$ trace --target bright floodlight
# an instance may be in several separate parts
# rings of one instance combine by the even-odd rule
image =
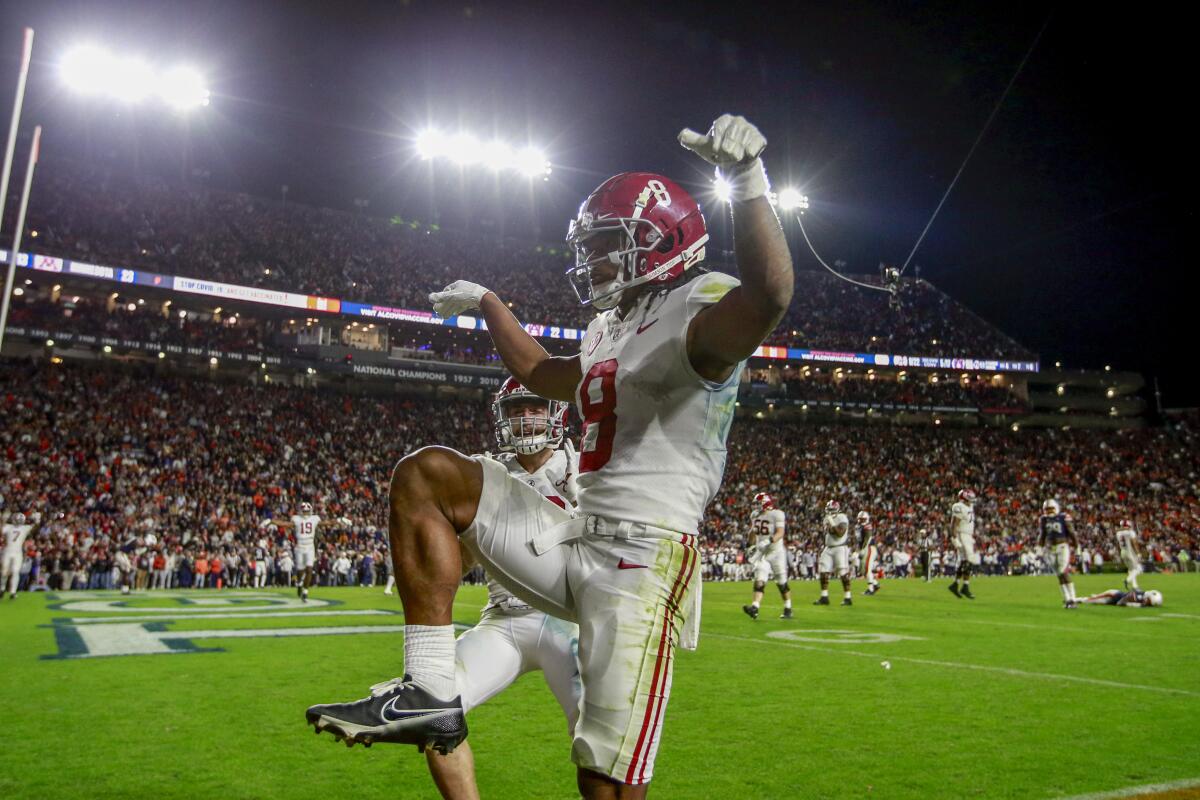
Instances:
[[[714,194],[720,202],[729,203],[731,200],[731,185],[723,178],[717,177],[714,182]]]
[[[104,51],[94,46],[84,46],[68,52],[61,63],[61,74],[64,81],[71,89],[84,93],[92,94],[104,91],[107,84],[108,76],[111,72],[112,57]]]
[[[549,162],[542,151],[536,147],[528,146],[518,152],[513,163],[514,168],[526,176],[531,178],[540,175],[547,175],[551,172]]]
[[[778,203],[779,207],[785,210],[799,209],[803,210],[808,208],[808,199],[794,188],[788,187],[781,190],[778,195]]]
[[[465,133],[458,133],[448,141],[447,156],[460,165],[468,165],[479,161],[482,154],[478,140],[472,135]]]
[[[482,147],[480,161],[491,170],[499,171],[507,168],[512,164],[514,156],[512,149],[506,144],[497,141],[493,141]]]
[[[419,156],[424,159],[430,159],[443,154],[443,139],[441,134],[437,131],[433,129],[426,129],[418,134],[416,141],[416,147]]]
[[[209,91],[205,86],[202,76],[195,70],[187,67],[179,66],[165,72],[160,78],[158,84],[158,95],[170,105],[181,110],[207,105],[209,101]]]

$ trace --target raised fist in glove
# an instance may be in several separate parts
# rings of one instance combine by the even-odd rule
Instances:
[[[466,311],[478,308],[484,296],[489,290],[478,284],[463,280],[459,280],[452,283],[440,292],[429,293],[428,297],[436,314],[445,319],[456,316]]]
[[[766,147],[767,141],[755,126],[742,117],[726,114],[714,121],[707,134],[701,134],[688,128],[683,129],[678,136],[679,143],[716,167],[718,176],[730,184],[732,200],[740,201],[749,200],[765,195],[770,188],[759,156]]]

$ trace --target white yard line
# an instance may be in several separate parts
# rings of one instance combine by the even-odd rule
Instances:
[[[168,613],[160,613],[144,616],[122,616],[76,617],[65,620],[68,624],[79,625],[97,623],[195,620],[226,619],[268,619],[288,617],[378,616],[398,616],[400,612],[396,612],[374,609],[360,609],[358,610],[324,610],[268,612],[217,612],[174,616]]]
[[[892,662],[901,662],[1002,674],[1014,676],[1123,689],[1132,689],[1157,693],[1200,697],[1200,692],[1189,690],[1137,684],[1053,673],[1038,672],[1004,667],[898,656],[839,648],[814,646],[778,640],[713,633],[709,632],[702,635],[717,638],[788,647],[816,652],[848,655]]]
[[[1149,784],[1108,791],[1071,796],[1059,800],[1116,800],[1151,793],[1156,793],[1189,788],[1200,787],[1200,778],[1192,778],[1154,784]]]

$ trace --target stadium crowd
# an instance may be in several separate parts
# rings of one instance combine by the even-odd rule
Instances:
[[[144,268],[163,273],[417,309],[427,309],[426,293],[460,277],[503,288],[523,321],[583,328],[590,315],[576,303],[563,275],[569,260],[562,246],[550,247],[435,229],[428,226],[176,184],[145,175],[138,178],[76,163],[49,162],[42,168],[30,212],[30,225],[39,235],[29,246],[40,253],[114,266]],[[792,307],[768,344],[830,350],[936,356],[1034,358],[1029,352],[924,280],[904,278],[901,304],[892,305],[884,293],[857,288],[826,273],[801,272]],[[712,253],[708,264],[720,270],[721,255]]]
[[[273,523],[289,518],[300,502],[313,502],[324,522],[318,542],[321,582],[379,582],[387,575],[385,497],[391,468],[407,451],[429,444],[444,444],[468,452],[486,451],[494,445],[485,401],[371,396],[155,376],[143,371],[9,362],[0,371],[0,513],[36,515],[36,529],[26,542],[28,585],[108,587],[119,568],[147,586],[247,585],[263,563],[263,581],[288,582],[292,557],[288,529]],[[979,492],[977,536],[986,564],[1007,572],[1030,550],[1041,501],[1053,495],[1074,515],[1083,547],[1115,561],[1114,525],[1121,517],[1136,520],[1149,559],[1162,564],[1185,562],[1200,544],[1200,505],[1196,480],[1200,464],[1195,418],[1168,427],[1114,432],[971,430],[739,420],[732,429],[726,478],[701,530],[707,563],[736,565],[745,558],[750,501],[757,491],[769,491],[789,516],[789,537],[798,573],[818,547],[819,520],[826,500],[837,498],[852,514],[866,509],[873,517],[887,563],[906,568],[914,560],[925,528],[944,542],[948,507],[964,485]]]

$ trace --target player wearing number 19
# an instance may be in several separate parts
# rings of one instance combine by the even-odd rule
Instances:
[[[392,554],[407,622],[405,664],[413,689],[377,701],[386,720],[410,720],[400,741],[456,745],[452,608],[461,566],[459,543],[521,598],[542,611],[579,622],[579,653],[583,698],[572,749],[579,790],[585,798],[643,797],[651,779],[670,692],[675,646],[694,646],[700,603],[696,534],[703,512],[720,486],[742,364],[774,329],[791,301],[794,275],[785,237],[767,197],[769,187],[760,155],[767,141],[749,121],[725,114],[704,135],[684,129],[678,141],[713,166],[732,189],[733,228],[740,279],[699,269],[709,237],[699,205],[666,176],[643,172],[622,173],[604,182],[584,201],[568,232],[577,261],[567,274],[582,303],[603,311],[590,323],[577,356],[552,358],[516,319],[495,292],[461,280],[430,296],[437,314],[447,318],[479,308],[500,355],[517,380],[541,397],[574,401],[582,420],[576,517],[524,492],[530,488],[483,463],[442,448],[426,448],[405,458],[395,469],[390,497]]]

